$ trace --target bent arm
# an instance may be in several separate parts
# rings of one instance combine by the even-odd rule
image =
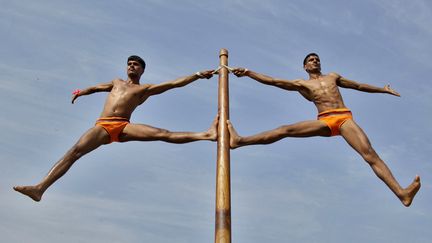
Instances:
[[[299,91],[300,87],[301,87],[300,80],[286,80],[274,78],[269,76],[252,71],[247,69],[241,68],[236,68],[231,71],[238,77],[247,76],[261,83],[278,87],[287,90],[295,91]]]
[[[92,94],[98,92],[109,92],[112,90],[113,86],[113,81],[110,81],[112,82],[99,84],[98,85],[87,88],[83,90],[79,90],[78,92],[74,92],[74,96],[72,98],[72,104],[74,103],[76,99],[80,96]]]
[[[338,80],[337,81],[338,86],[345,88],[353,89],[365,92],[374,93],[385,93],[397,96],[400,96],[400,94],[391,88],[389,84],[383,87],[379,87],[367,84],[361,83],[351,80],[339,76]]]
[[[210,79],[213,75],[213,71],[215,70],[206,70],[208,71],[198,72],[192,75],[179,78],[172,81],[170,81],[158,84],[150,84],[146,90],[148,95],[156,95],[164,92],[171,89],[185,86],[201,78],[205,78]]]

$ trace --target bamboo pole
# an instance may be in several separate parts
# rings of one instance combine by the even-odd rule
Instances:
[[[216,186],[216,201],[215,224],[215,243],[231,243],[231,209],[230,186],[230,148],[229,141],[230,137],[226,122],[229,118],[229,99],[228,70],[223,66],[219,71],[218,105],[219,119],[217,149],[217,163]],[[224,65],[228,65],[228,50],[221,48],[219,57],[220,59],[220,66]]]

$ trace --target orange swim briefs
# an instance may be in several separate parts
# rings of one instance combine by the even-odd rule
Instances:
[[[346,108],[341,108],[337,109],[333,109],[322,112],[318,114],[318,120],[322,121],[330,128],[331,132],[331,136],[341,135],[340,134],[340,128],[345,121],[351,119],[352,119],[352,114],[350,110]]]
[[[102,117],[97,120],[95,125],[98,125],[105,129],[106,131],[110,136],[110,143],[113,142],[118,142],[120,133],[122,132],[125,127],[125,126],[129,124],[129,120],[125,118],[119,117]]]

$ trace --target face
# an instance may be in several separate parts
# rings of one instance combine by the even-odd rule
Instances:
[[[307,58],[306,63],[304,66],[304,68],[308,73],[313,72],[319,72],[321,71],[320,60],[318,56],[312,55]]]
[[[127,62],[127,72],[128,76],[136,76],[140,77],[144,72],[144,70],[140,63],[136,61],[132,60],[131,60]]]

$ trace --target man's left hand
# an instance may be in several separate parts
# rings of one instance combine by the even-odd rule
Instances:
[[[386,85],[384,88],[385,91],[390,94],[393,95],[400,97],[400,94],[391,88],[390,85]]]

